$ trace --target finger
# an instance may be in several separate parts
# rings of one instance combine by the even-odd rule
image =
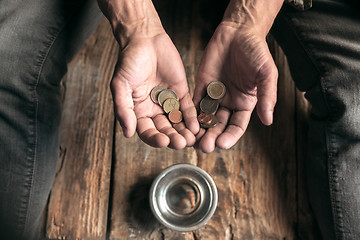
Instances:
[[[199,146],[202,152],[209,153],[213,151],[214,151],[216,144],[216,140],[220,134],[222,134],[224,130],[226,127],[228,121],[231,114],[229,110],[225,108],[220,108],[217,113],[216,116],[218,120],[218,122],[215,127],[207,129],[206,133],[205,134],[200,141]]]
[[[130,88],[125,84],[121,84],[121,79],[114,77],[111,83],[111,92],[113,97],[115,114],[122,128],[125,137],[129,137],[133,136],[136,130],[136,126],[137,122],[136,116],[134,112],[134,106],[132,96],[132,92]]]
[[[180,99],[180,108],[181,112],[182,112],[186,127],[195,135],[199,132],[200,128],[199,124],[197,120],[197,113],[193,102],[189,94],[190,93],[186,93],[182,99]]]
[[[150,118],[139,118],[138,121],[137,131],[140,138],[143,141],[149,145],[155,147],[165,147],[169,145],[170,143],[170,138],[165,134],[158,131],[154,124],[153,120]]]
[[[224,62],[224,58],[225,54],[219,54],[219,51],[215,50],[219,47],[212,38],[209,42],[204,52],[198,69],[193,99],[193,100],[197,109],[201,100],[206,94],[207,86],[210,82],[215,81],[220,79],[220,73],[219,69],[221,69]]]
[[[273,113],[277,98],[277,83],[278,73],[275,65],[273,62],[269,64],[265,64],[260,70],[261,74],[259,74],[256,81],[258,82],[257,93],[258,102],[257,105],[257,113],[260,119],[264,125],[271,125],[273,121]]]
[[[207,82],[203,81],[199,79],[196,82],[194,93],[193,100],[194,104],[196,108],[199,108],[199,104],[201,100],[206,94]]]
[[[184,123],[178,123],[180,124],[175,124],[173,125],[174,129],[184,137],[186,141],[186,147],[189,147],[194,145],[196,140],[195,135],[187,128],[186,127]]]
[[[231,117],[228,125],[223,133],[217,138],[216,142],[216,146],[221,149],[228,149],[235,145],[236,143],[241,137],[244,133],[247,127],[251,117],[251,110],[245,110],[241,111],[237,111],[233,113]]]
[[[185,138],[173,128],[169,121],[165,115],[160,114],[153,118],[153,119],[155,126],[158,130],[160,132],[164,134],[170,139],[170,143],[168,145],[170,148],[179,149],[186,147],[187,143]]]
[[[205,135],[206,131],[204,128],[200,128],[199,132],[198,133],[195,137],[196,137],[196,141],[193,147],[196,149],[197,149],[201,148],[199,146],[199,144],[203,136]]]

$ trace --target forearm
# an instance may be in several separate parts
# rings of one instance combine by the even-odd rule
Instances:
[[[254,30],[258,33],[265,36],[269,31],[284,1],[285,0],[230,0],[229,4],[226,10],[223,18],[223,22],[234,26],[240,28],[246,28]]]
[[[109,21],[112,27],[115,36],[122,48],[127,44],[130,39],[138,37],[152,37],[164,32],[161,22],[151,0],[98,0],[99,6],[105,16]]]

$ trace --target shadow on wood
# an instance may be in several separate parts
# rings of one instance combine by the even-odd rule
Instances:
[[[159,223],[153,214],[150,207],[149,199],[150,189],[153,181],[156,177],[141,177],[132,187],[131,185],[127,200],[128,201],[127,218],[128,225],[138,229],[142,232],[147,233],[153,231],[159,227]]]
[[[112,107],[111,95],[108,87],[117,58],[118,47],[105,20],[90,38],[86,45],[70,65],[68,74],[64,80],[68,90],[65,97],[61,144],[63,152],[47,209],[45,223],[45,235],[50,238],[59,239],[205,239],[311,239],[318,239],[315,223],[308,202],[304,180],[304,162],[306,147],[306,114],[308,106],[300,93],[296,91],[287,67],[286,59],[277,44],[270,38],[269,45],[279,70],[278,103],[275,110],[274,124],[270,127],[263,126],[255,114],[253,115],[248,130],[235,146],[225,151],[217,150],[210,154],[204,154],[192,148],[182,150],[158,149],[146,145],[136,136],[128,139],[124,138],[119,124],[115,123]],[[153,178],[163,169],[177,163],[188,163],[196,165],[207,171],[215,180],[219,193],[218,207],[213,217],[207,225],[199,230],[187,233],[174,232],[159,225],[149,210],[148,193]],[[184,63],[191,95],[194,90],[196,72],[205,47],[222,15],[226,4],[220,1],[190,0],[158,1],[154,2],[166,29],[179,51]]]

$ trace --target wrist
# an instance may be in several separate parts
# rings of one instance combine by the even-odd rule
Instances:
[[[246,29],[254,32],[261,35],[261,36],[266,37],[277,15],[280,10],[284,0],[270,0],[266,1],[260,0],[230,0],[229,4],[224,14],[223,18],[222,23],[228,26],[240,29]]]
[[[137,38],[149,38],[161,34],[165,32],[162,26],[161,22],[157,13],[153,5],[151,0],[98,0],[100,8],[106,17],[109,21],[112,27],[114,35],[121,47],[126,46],[130,40]]]
[[[160,23],[159,25],[157,21],[155,21],[155,22],[150,19],[146,19],[132,23],[113,25],[113,32],[115,37],[118,41],[120,45],[121,48],[125,47],[129,42],[136,39],[147,38],[151,38],[166,32],[165,31]]]

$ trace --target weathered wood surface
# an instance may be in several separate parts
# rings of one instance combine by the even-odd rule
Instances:
[[[303,98],[297,96],[283,53],[271,38],[269,42],[276,63],[280,66],[279,79],[278,102],[275,113],[274,124],[270,127],[262,126],[254,114],[248,130],[242,139],[230,150],[204,154],[192,149],[177,151],[166,149],[153,149],[141,143],[137,137],[127,140],[122,137],[121,129],[117,127],[115,142],[115,159],[112,190],[112,206],[110,216],[110,239],[296,239],[300,230],[306,239],[311,239],[313,227],[313,221],[307,204],[301,195],[304,191],[303,174],[297,172],[304,169],[299,165],[301,156],[296,147],[303,147],[297,140],[305,141],[303,125],[299,126],[298,116],[307,110],[307,105],[302,104]],[[147,193],[152,177],[165,167],[180,162],[190,163],[200,166],[212,175],[219,189],[219,202],[217,211],[207,226],[192,233],[182,233],[174,232],[152,223],[152,217],[148,208],[140,205],[147,203]],[[194,88],[194,77],[205,45],[214,29],[217,20],[221,18],[222,4],[210,2],[204,10],[204,1],[167,1],[166,3],[157,1],[157,8],[162,18],[165,27],[181,54],[187,73],[191,94]],[[129,199],[129,195],[137,197]],[[133,203],[137,199],[142,201]],[[298,210],[306,210],[306,213]]]
[[[303,95],[295,90],[284,55],[273,40],[269,37],[269,45],[279,69],[278,100],[274,115],[274,124],[269,127],[262,126],[256,115],[253,115],[248,130],[239,142],[232,149],[225,151],[217,150],[210,154],[205,154],[190,148],[182,150],[160,149],[153,148],[142,143],[137,136],[128,139],[124,138],[118,124],[114,124],[111,100],[108,85],[116,60],[118,49],[114,41],[108,24],[104,21],[71,65],[66,80],[65,110],[62,128],[62,154],[58,172],[49,201],[46,217],[45,235],[51,238],[84,239],[258,239],[318,239],[315,225],[308,202],[304,180],[304,163],[306,147],[306,117],[308,106],[304,100]],[[215,179],[219,193],[219,204],[214,216],[207,225],[199,230],[188,233],[179,233],[166,229],[156,222],[150,211],[148,201],[148,192],[152,180],[162,169],[176,163],[191,163],[204,169]],[[221,16],[226,4],[221,1],[187,0],[154,1],[165,28],[181,54],[187,74],[190,92],[193,93],[196,73],[204,48]]]

